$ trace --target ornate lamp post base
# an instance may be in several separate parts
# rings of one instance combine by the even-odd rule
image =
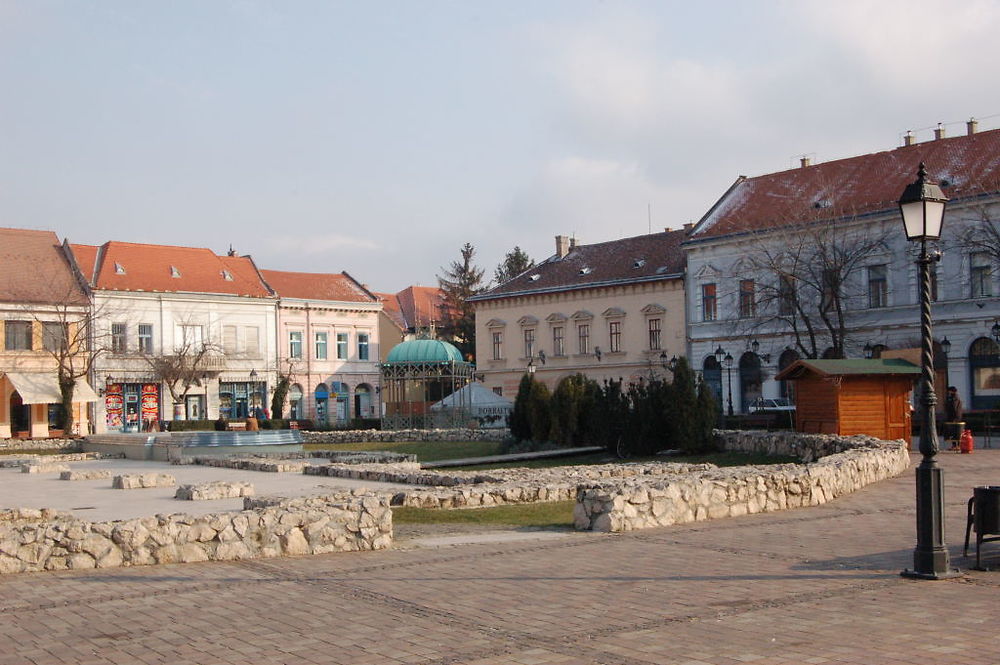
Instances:
[[[943,475],[935,460],[925,461],[916,468],[916,483],[918,542],[913,554],[913,569],[905,569],[900,573],[903,577],[926,580],[934,580],[947,579],[961,576],[960,572],[950,567],[949,553],[943,542]],[[930,532],[921,533],[926,530]]]

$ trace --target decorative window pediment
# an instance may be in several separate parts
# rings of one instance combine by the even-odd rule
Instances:
[[[601,315],[605,318],[622,318],[626,316],[626,312],[622,309],[618,307],[611,307],[604,311]]]
[[[530,315],[526,315],[518,319],[518,324],[523,327],[530,326],[534,326],[538,324],[538,318],[534,316]]]
[[[666,308],[661,305],[654,303],[650,303],[644,307],[640,310],[644,315],[648,316],[652,316],[661,315],[666,313]]]
[[[584,321],[591,320],[594,318],[592,313],[588,311],[584,310],[579,310],[573,314],[571,318],[574,321]]]
[[[501,328],[507,326],[506,321],[494,318],[489,320],[486,324],[486,328]]]
[[[712,280],[721,277],[721,271],[711,264],[706,263],[700,268],[696,272],[694,276],[699,280],[703,279]]]
[[[565,322],[567,319],[566,315],[558,312],[551,314],[547,316],[545,320],[549,323],[553,324]]]

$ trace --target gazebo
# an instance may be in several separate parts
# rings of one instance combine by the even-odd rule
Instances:
[[[796,429],[802,432],[846,435],[863,434],[886,440],[903,439],[909,441],[911,435],[910,396],[915,380],[920,376],[920,368],[905,359],[800,359],[776,375],[776,380],[795,380]]]
[[[473,376],[473,365],[463,360],[461,353],[455,346],[442,340],[420,339],[403,342],[389,352],[386,362],[380,364],[383,408],[382,429],[397,429],[465,426],[469,416],[469,404],[461,401],[451,409],[431,411],[431,405],[458,391],[470,382]]]

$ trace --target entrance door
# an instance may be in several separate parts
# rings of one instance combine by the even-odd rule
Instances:
[[[200,420],[205,418],[203,406],[203,397],[199,395],[189,396],[186,397],[186,419],[191,420]]]
[[[10,397],[9,408],[11,423],[11,431],[14,436],[19,432],[29,432],[30,424],[30,405],[23,404],[22,399],[19,393],[15,391]]]

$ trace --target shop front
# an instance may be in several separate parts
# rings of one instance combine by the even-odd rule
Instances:
[[[159,383],[151,382],[123,382],[110,382],[106,385],[105,398],[106,425],[109,431],[134,432],[156,430],[161,416],[161,395]]]
[[[221,381],[219,391],[219,405],[220,417],[226,420],[242,420],[254,413],[256,409],[265,407],[265,401],[267,390],[266,383],[258,381],[234,382]]]
[[[0,372],[0,438],[15,437],[43,438],[56,435],[85,433],[88,427],[86,403],[99,400],[97,396],[85,381],[77,379],[73,400],[74,432],[64,433],[56,428],[62,420],[62,398],[58,383],[54,372]]]

